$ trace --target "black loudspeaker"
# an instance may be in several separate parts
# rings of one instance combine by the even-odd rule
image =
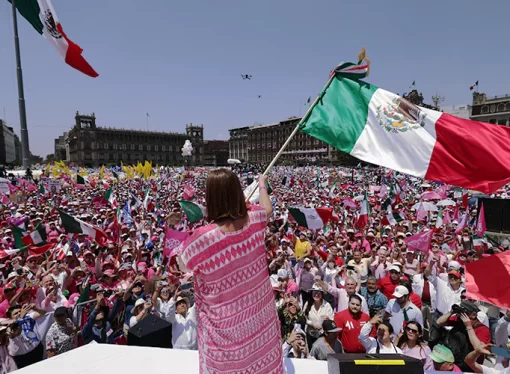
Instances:
[[[162,348],[172,348],[172,326],[170,322],[153,315],[148,315],[128,331],[128,345],[133,346],[157,347]]]
[[[510,199],[480,198],[478,200],[478,212],[480,212],[481,204],[483,203],[484,208],[487,231],[498,233],[505,233],[510,234]]]
[[[399,354],[334,354],[328,356],[328,373],[331,374],[417,374],[424,374],[423,364],[420,360]]]

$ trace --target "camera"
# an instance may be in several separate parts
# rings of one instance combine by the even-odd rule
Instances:
[[[469,311],[463,307],[457,304],[453,304],[452,307],[452,312],[455,314],[460,314],[464,313],[465,314],[469,314]]]

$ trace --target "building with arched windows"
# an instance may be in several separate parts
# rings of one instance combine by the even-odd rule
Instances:
[[[229,130],[230,134],[229,145],[229,154],[230,158],[253,163],[259,163],[266,164],[271,162],[297,125],[301,118],[295,117],[292,117],[276,123],[237,128]],[[331,163],[350,164],[357,164],[359,160],[319,140],[299,131],[293,138],[278,160],[279,163],[290,163],[294,164],[315,163],[327,164]]]
[[[478,121],[486,122],[503,126],[510,126],[510,95],[505,95],[489,97],[484,93],[474,92],[473,95],[473,101],[470,119]]]
[[[95,166],[105,164],[135,164],[139,162],[152,161],[153,165],[181,165],[186,162],[182,154],[182,147],[185,141],[189,139],[193,146],[193,152],[190,161],[194,166],[203,164],[204,149],[203,132],[203,125],[186,124],[185,133],[180,133],[136,130],[104,127],[97,126],[95,114],[85,115],[76,113],[74,125],[65,138],[65,146],[67,155],[66,160],[80,166]]]

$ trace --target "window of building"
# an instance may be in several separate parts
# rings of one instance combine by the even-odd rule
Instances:
[[[494,124],[496,124],[496,119],[491,119],[490,118],[489,123]]]
[[[154,145],[154,151],[158,151],[158,147],[159,149],[158,145]]]
[[[146,150],[149,151],[151,150],[151,145],[149,144],[146,145]]]
[[[499,120],[498,123],[498,125],[501,125],[506,126],[506,122],[507,122],[504,118],[503,120]]]
[[[118,145],[117,144],[113,144],[113,149],[116,150],[117,150]]]
[[[135,149],[135,145],[133,144],[132,143],[130,148],[133,152]]]
[[[173,149],[172,145],[169,145],[168,150],[170,152],[174,151],[173,150]]]
[[[143,151],[143,146],[141,143],[139,146],[139,151]]]
[[[506,106],[506,111],[510,111],[510,103],[507,103]]]
[[[161,146],[161,151],[165,152],[166,146],[164,145]]]
[[[108,150],[108,144],[106,143],[105,142],[103,146],[105,150]]]
[[[502,103],[497,105],[497,110],[498,112],[505,111],[505,104]]]
[[[482,106],[481,111],[481,113],[485,113],[484,114],[489,112],[489,107],[487,105],[483,105],[485,106]]]

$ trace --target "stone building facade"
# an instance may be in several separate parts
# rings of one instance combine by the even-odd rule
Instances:
[[[275,157],[281,147],[292,133],[301,118],[296,117],[292,117],[277,123],[231,129],[229,142],[230,158],[238,159],[245,162],[267,164]],[[358,163],[356,159],[340,151],[329,145],[302,132],[298,131],[277,162],[282,163],[296,164],[309,163],[319,163],[323,164],[336,163],[349,165]]]
[[[470,119],[483,122],[486,122],[503,126],[510,126],[510,95],[506,95],[489,97],[484,93],[474,92]]]
[[[228,166],[227,161],[229,157],[229,142],[224,140],[204,140],[204,147],[203,166]]]
[[[189,139],[193,146],[193,152],[190,160],[186,160],[195,165],[202,165],[204,153],[203,134],[203,125],[186,125],[186,133],[177,133],[100,127],[96,126],[96,115],[84,115],[77,113],[75,117],[75,125],[68,133],[65,141],[68,148],[68,161],[81,166],[95,166],[105,164],[135,164],[139,162],[150,161],[154,164],[165,165],[181,165],[185,163],[185,159],[182,155],[182,147],[185,141]]]

